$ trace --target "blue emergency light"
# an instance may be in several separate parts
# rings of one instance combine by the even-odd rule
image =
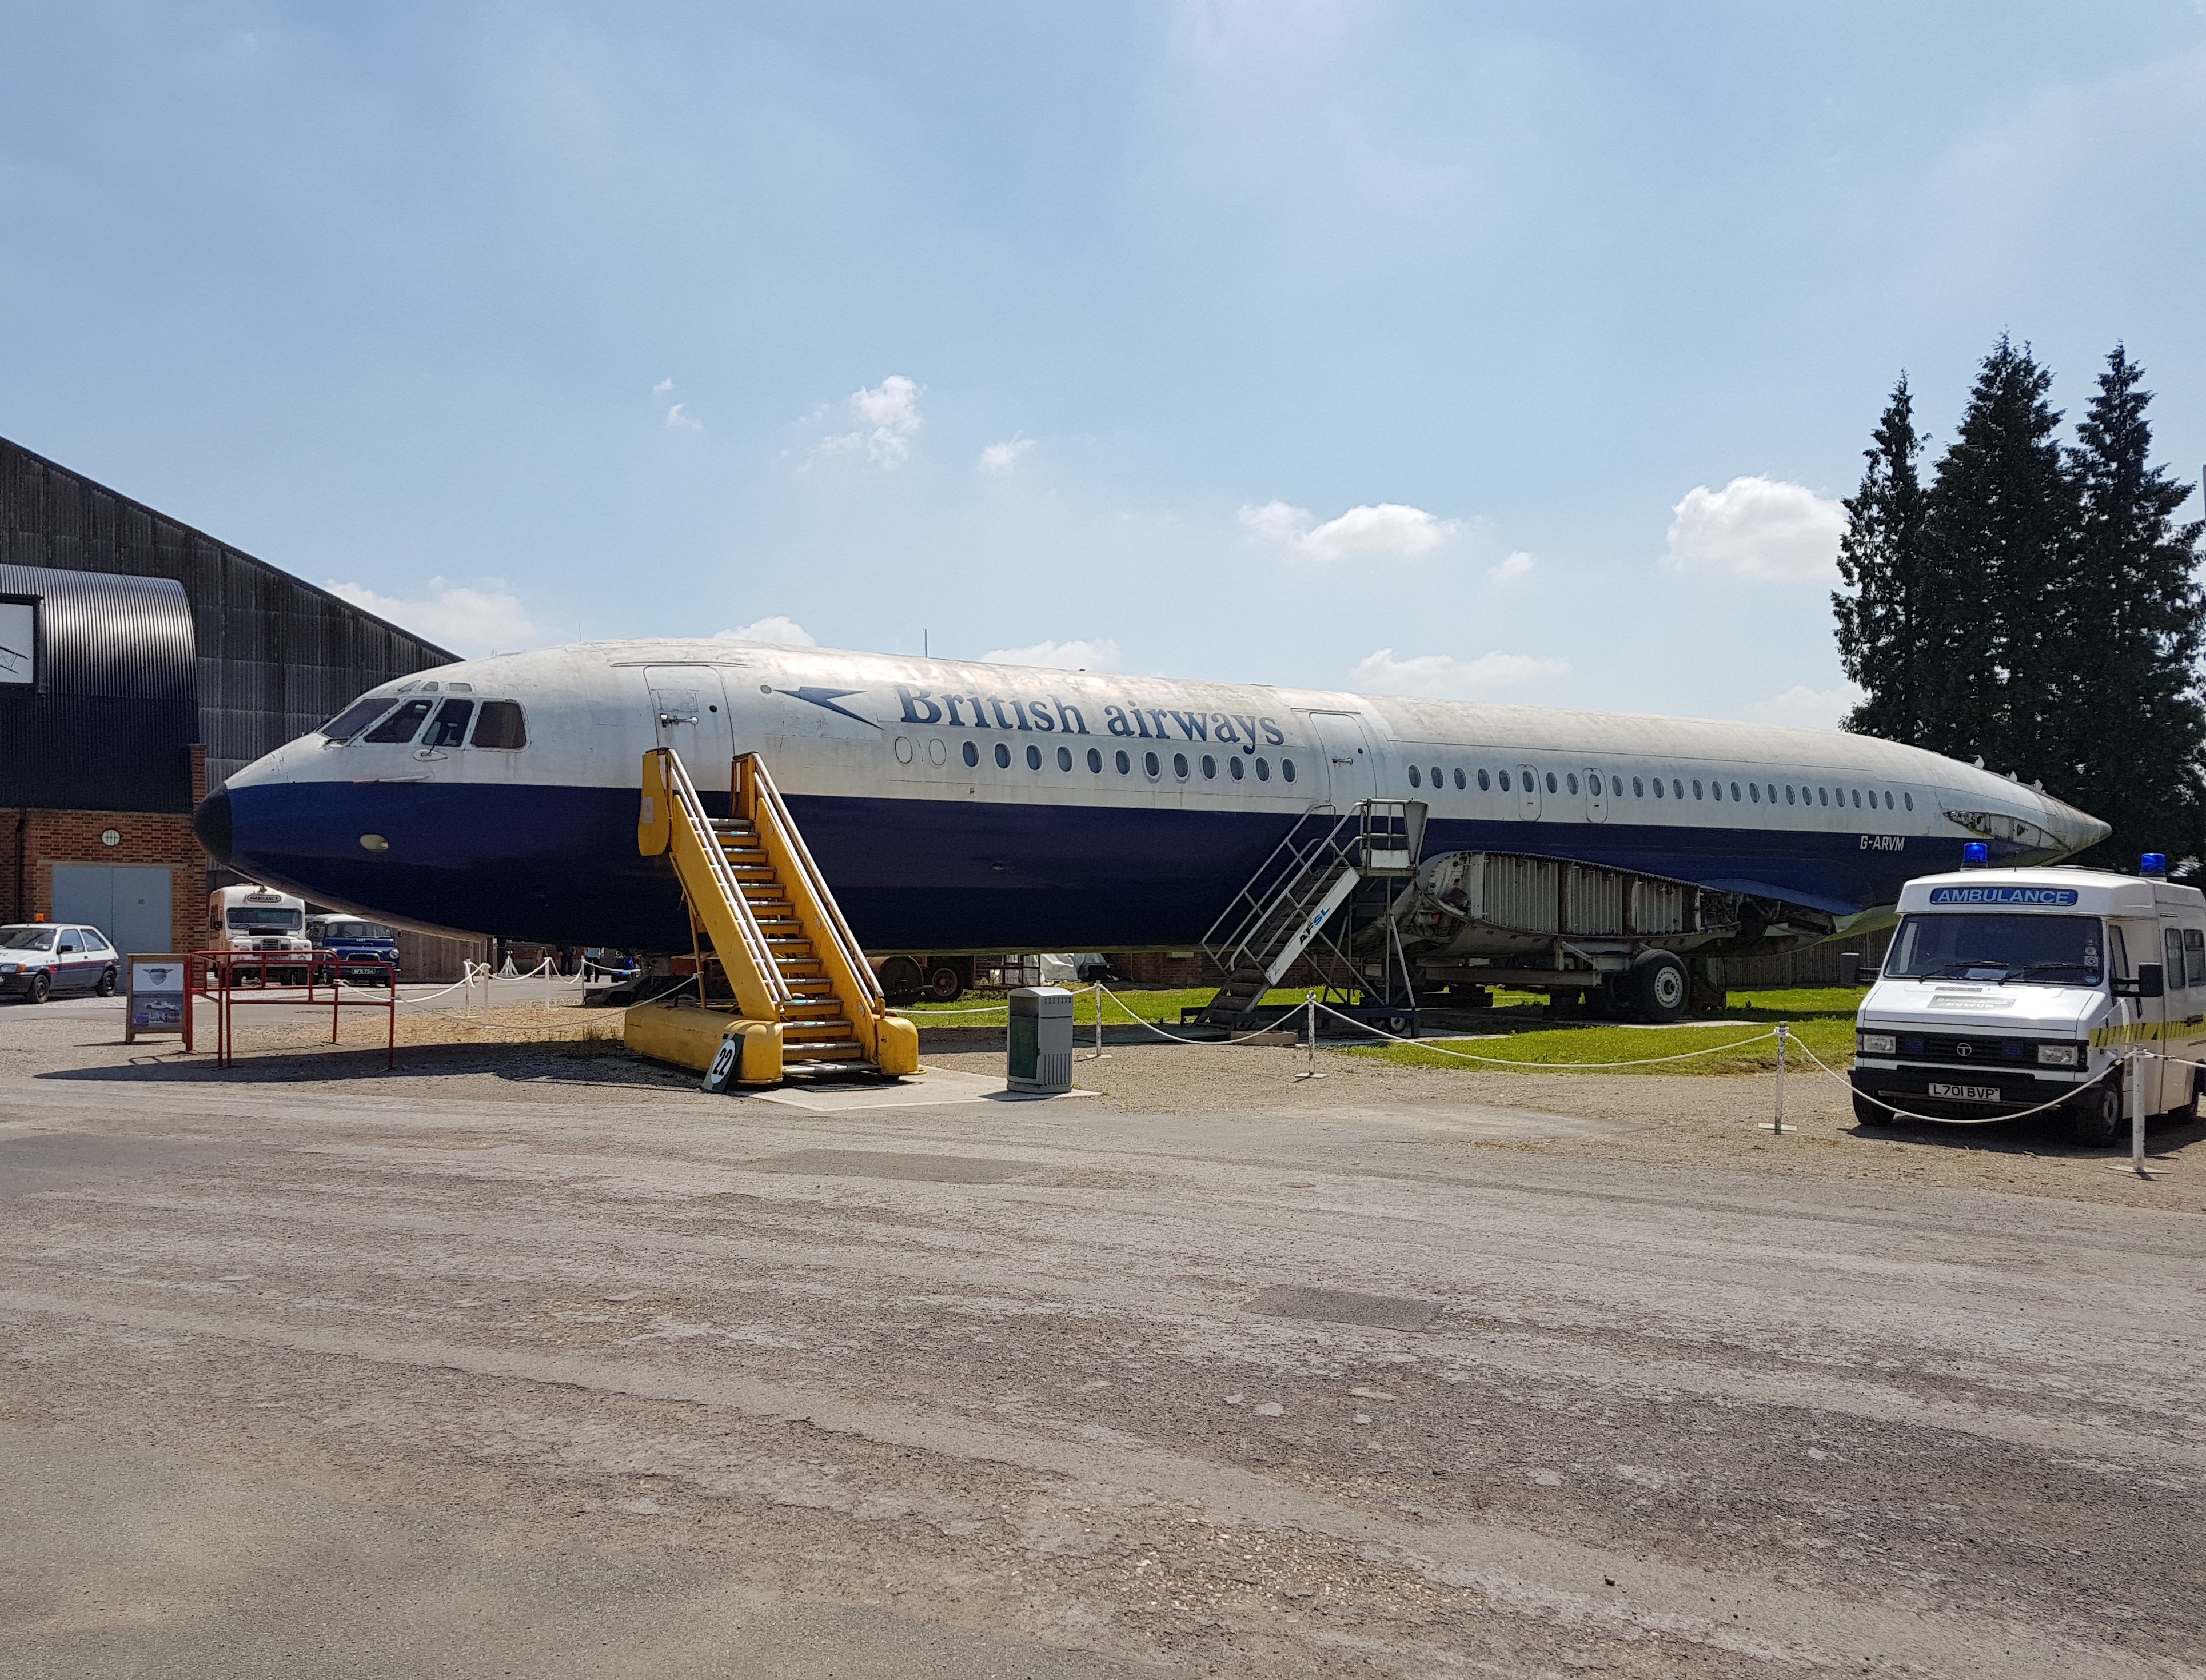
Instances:
[[[2142,855],[2140,861],[2140,874],[2145,877],[2159,879],[2166,877],[2167,863],[2166,855],[2155,852],[2149,852]]]
[[[1963,849],[1962,863],[1964,867],[1980,867],[1988,866],[1988,844],[1982,841],[1965,843]]]

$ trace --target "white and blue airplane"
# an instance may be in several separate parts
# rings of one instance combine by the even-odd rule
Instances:
[[[659,745],[677,747],[709,805],[726,802],[734,755],[760,753],[862,944],[871,954],[1184,949],[1196,944],[1288,831],[1316,806],[1344,811],[1372,795],[1425,803],[1424,857],[1479,852],[1567,861],[1738,896],[1762,908],[1724,949],[1734,956],[1878,925],[1908,879],[1959,866],[1965,843],[1987,841],[1994,864],[2052,862],[2105,838],[2108,825],[2007,777],[1881,740],[1833,731],[1080,672],[712,640],[602,641],[462,662],[374,688],[325,726],[241,770],[200,807],[196,828],[209,855],[254,880],[373,919],[552,944],[687,954],[689,926],[667,860],[638,855],[636,829],[641,755]]]

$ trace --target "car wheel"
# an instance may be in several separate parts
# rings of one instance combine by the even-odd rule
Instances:
[[[2102,1147],[2112,1144],[2120,1133],[2123,1117],[2122,1095],[2119,1085],[2108,1081],[2094,1087],[2076,1102],[2070,1114],[2070,1132],[2075,1141],[2086,1147]]]
[[[1641,1022],[1660,1024],[1674,1022],[1684,1012],[1690,990],[1689,974],[1683,962],[1669,951],[1644,950],[1634,959],[1627,975],[1625,990],[1633,1012]]]
[[[1891,1111],[1863,1094],[1856,1092],[1852,1098],[1852,1107],[1857,1123],[1867,1127],[1883,1127],[1893,1124],[1897,1117]]]
[[[114,994],[117,982],[116,970],[110,966],[104,970],[95,989],[97,997],[106,998]]]
[[[32,974],[27,989],[28,1001],[34,1004],[44,1004],[51,995],[51,983],[50,976],[45,973],[41,972]]]

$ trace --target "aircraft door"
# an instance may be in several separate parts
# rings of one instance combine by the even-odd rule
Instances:
[[[1589,820],[1598,823],[1606,822],[1607,809],[1603,771],[1589,768],[1585,772],[1587,795],[1586,814]]]
[[[675,748],[699,790],[724,791],[730,787],[734,733],[718,670],[712,666],[647,666],[646,677],[653,711],[655,744]]]
[[[1353,714],[1337,712],[1308,713],[1316,741],[1327,760],[1329,800],[1337,811],[1346,813],[1360,801],[1376,796],[1378,790],[1376,766],[1360,720]]]
[[[1527,765],[1517,767],[1521,789],[1521,816],[1524,820],[1537,821],[1541,815],[1541,802],[1538,783],[1538,773],[1533,766]]]

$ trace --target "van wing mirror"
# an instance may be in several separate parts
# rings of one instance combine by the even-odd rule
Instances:
[[[2115,978],[2112,983],[2112,994],[2118,997],[2152,999],[2162,998],[2165,994],[2164,967],[2160,964],[2141,963],[2134,978]]]

